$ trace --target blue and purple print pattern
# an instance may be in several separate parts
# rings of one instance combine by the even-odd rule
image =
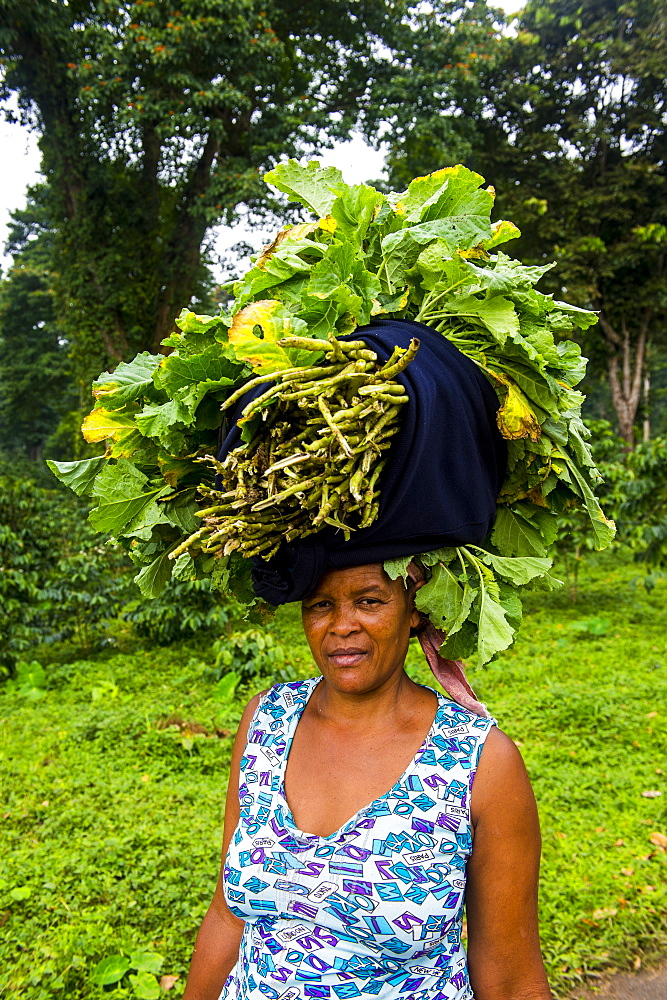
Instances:
[[[222,991],[220,1000],[310,1000],[318,997],[333,1000],[375,996],[383,1000],[468,1000],[472,997],[461,936],[466,864],[472,845],[469,807],[472,782],[484,741],[494,721],[476,716],[437,692],[439,705],[432,728],[406,771],[394,786],[327,838],[306,834],[296,828],[284,792],[284,775],[291,742],[301,714],[320,678],[274,686],[264,697],[251,722],[240,768],[240,819],[224,863],[224,893],[231,911],[245,922],[238,960]]]

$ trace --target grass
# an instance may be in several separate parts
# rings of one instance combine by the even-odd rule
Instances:
[[[215,883],[231,737],[243,706],[240,698],[228,706],[215,701],[212,683],[201,680],[208,654],[192,645],[142,649],[130,636],[120,637],[118,650],[79,659],[69,649],[43,659],[49,681],[46,695],[36,702],[10,690],[0,695],[0,782],[1,786],[0,983],[8,998],[94,1000],[109,992],[90,978],[98,963],[111,955],[156,952],[164,957],[160,973],[180,977],[168,995],[180,996],[193,939]],[[667,950],[667,854],[649,839],[653,833],[667,834],[667,669],[665,584],[648,593],[630,583],[635,570],[606,558],[584,569],[579,602],[571,606],[564,592],[530,595],[523,630],[515,647],[473,678],[478,693],[521,747],[539,800],[544,840],[541,906],[544,953],[555,996],[578,995],[578,987],[611,969],[649,963]],[[312,672],[294,608],[282,610],[274,629],[301,677]],[[110,996],[158,996],[157,976],[147,973],[133,982],[126,976]],[[411,648],[408,667],[417,680],[430,680],[417,649]]]

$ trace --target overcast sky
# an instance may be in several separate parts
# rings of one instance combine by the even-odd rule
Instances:
[[[7,239],[9,212],[25,206],[27,188],[39,179],[40,156],[37,144],[37,135],[22,127],[0,120],[0,149],[2,153],[0,161],[0,255]],[[381,176],[384,156],[382,152],[371,149],[359,135],[348,142],[337,144],[334,149],[325,151],[317,157],[322,164],[339,166],[348,183],[358,183]],[[219,253],[224,253],[225,249],[244,239],[257,248],[262,245],[270,234],[255,230],[250,231],[242,224],[233,228],[218,227],[215,233],[215,250]],[[502,8],[509,14],[523,7],[523,0],[495,0],[494,5]],[[9,261],[0,256],[4,271]]]

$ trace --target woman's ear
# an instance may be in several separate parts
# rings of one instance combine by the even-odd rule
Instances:
[[[426,580],[422,578],[415,580],[409,579],[407,587],[407,593],[410,604],[410,628],[415,629],[421,622],[422,615],[415,605],[415,593],[425,585]]]

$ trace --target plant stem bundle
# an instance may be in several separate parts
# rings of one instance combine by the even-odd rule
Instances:
[[[244,393],[263,383],[272,383],[266,392],[246,404],[238,423],[252,427],[252,439],[231,451],[222,463],[210,458],[219,474],[220,488],[200,490],[211,503],[198,513],[204,524],[171,554],[171,559],[194,547],[206,553],[224,556],[236,551],[245,557],[260,555],[269,559],[283,542],[312,534],[326,524],[341,530],[347,540],[352,531],[372,525],[379,513],[379,479],[392,438],[400,428],[400,408],[408,402],[407,392],[396,379],[418,352],[419,341],[414,338],[407,349],[398,348],[384,365],[363,341],[318,340],[288,336],[279,342],[282,347],[325,353],[324,359],[307,367],[286,369],[252,380],[226,400],[222,409],[229,409]]]

